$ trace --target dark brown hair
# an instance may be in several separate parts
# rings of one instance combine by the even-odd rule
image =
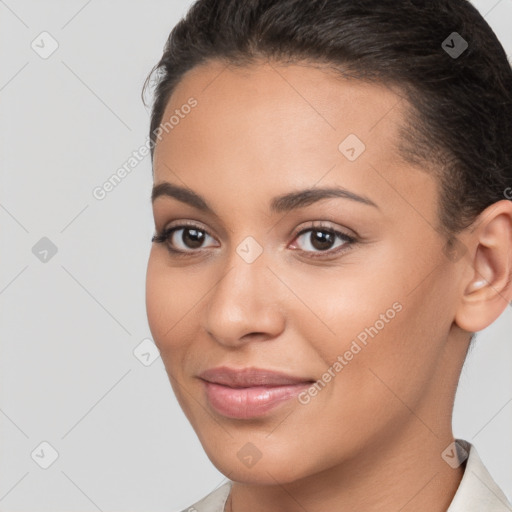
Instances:
[[[175,88],[187,71],[212,59],[219,59],[229,65],[244,66],[263,58],[290,63],[308,62],[326,65],[346,77],[397,86],[407,101],[408,111],[406,126],[402,127],[399,152],[406,161],[436,173],[440,186],[439,222],[442,232],[453,234],[469,226],[487,206],[504,198],[504,191],[512,186],[512,70],[505,51],[491,28],[468,0],[197,0],[170,34],[160,60],[150,73],[144,85],[143,96],[151,78],[157,74],[150,130],[152,158],[156,141],[155,132],[160,125],[167,104]]]

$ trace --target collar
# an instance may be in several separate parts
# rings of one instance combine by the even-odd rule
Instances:
[[[447,511],[448,512],[508,512],[512,511],[512,507],[504,493],[498,486],[481,460],[476,449],[472,444],[464,440],[456,439],[457,451],[467,457],[465,469],[463,476],[456,493]]]

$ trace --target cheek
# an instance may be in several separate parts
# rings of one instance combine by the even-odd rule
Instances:
[[[188,388],[191,384],[184,375],[189,360],[194,358],[192,354],[194,325],[190,319],[194,317],[193,304],[197,304],[204,291],[198,290],[194,292],[187,284],[185,277],[177,278],[181,274],[179,269],[172,269],[166,263],[165,257],[155,251],[150,256],[148,264],[146,279],[146,307],[148,322],[153,339],[160,352],[174,394],[186,416],[192,421],[192,410],[189,397],[192,390]]]
[[[146,280],[146,309],[149,326],[155,343],[163,355],[170,349],[178,349],[183,337],[183,328],[190,324],[190,315],[194,315],[194,305],[197,304],[202,294],[201,290],[188,286],[184,277],[180,274],[179,269],[173,269],[166,265],[164,257],[153,252],[149,258]]]
[[[300,303],[293,317],[302,338],[314,344],[315,353],[323,361],[326,385],[319,394],[321,403],[332,393],[334,402],[343,404],[339,411],[353,411],[352,418],[372,417],[379,410],[385,417],[390,411],[381,408],[380,404],[385,403],[390,396],[395,403],[394,411],[402,406],[389,389],[396,390],[404,400],[417,401],[426,388],[450,322],[443,320],[443,308],[435,291],[444,277],[435,273],[418,285],[420,275],[424,278],[436,264],[425,265],[421,270],[411,265],[411,258],[408,265],[399,260],[395,251],[392,257],[375,259],[375,264],[359,264],[352,260],[344,267],[326,269],[302,274],[299,279],[287,281],[298,297],[304,297],[307,309]],[[444,317],[449,320],[445,310]]]
[[[334,378],[329,401],[337,404],[331,426],[341,435],[354,435],[362,441],[403,422],[410,416],[409,408],[415,410],[429,391],[432,377],[436,373],[450,321],[443,320],[443,313],[437,304],[435,294],[418,292],[417,294],[382,294],[368,299],[362,314],[358,312],[356,303],[346,305],[344,311],[347,315],[346,330],[335,346],[330,345],[330,367],[341,355],[342,361]],[[339,332],[344,332],[341,318],[337,325]],[[425,287],[435,289],[435,282],[425,283]],[[350,307],[357,321],[350,320]]]
[[[168,284],[165,275],[162,275],[155,257],[152,254],[149,259],[146,277],[146,310],[149,326],[155,343],[161,352],[162,350],[164,337],[168,323],[168,312],[173,311],[169,307],[169,303],[171,295],[168,291]]]
[[[300,441],[296,448],[322,465],[357,454],[365,446],[394,432],[410,419],[410,411],[404,404],[414,409],[425,392],[430,373],[428,362],[436,361],[427,345],[422,343],[419,351],[416,343],[423,340],[409,338],[408,333],[418,320],[412,306],[390,308],[387,300],[376,301],[374,311],[367,307],[362,316],[355,304],[343,306],[343,315],[351,313],[358,319],[346,315],[347,322],[340,316],[335,327],[338,334],[337,338],[328,343],[326,338],[317,344],[317,351],[324,361],[324,372],[320,375],[317,390],[303,400],[296,415],[296,429],[300,431]],[[388,323],[378,317],[382,312]],[[277,431],[275,438],[286,433]],[[320,422],[313,418],[322,418]]]
[[[315,348],[327,364],[350,347],[350,342],[360,334],[360,340],[364,343],[366,329],[370,328],[376,324],[379,334],[386,331],[399,315],[400,305],[392,305],[400,300],[400,284],[391,278],[392,272],[381,271],[378,276],[367,266],[353,258],[345,264],[329,268],[311,268],[306,272],[287,273],[286,281],[293,294],[289,294],[287,311],[291,321],[298,322],[298,330],[305,341],[318,340],[315,344]]]

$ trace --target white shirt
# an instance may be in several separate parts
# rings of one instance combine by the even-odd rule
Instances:
[[[512,506],[503,492],[495,482],[482,462],[474,446],[469,442],[462,440],[456,440],[457,444],[461,445],[468,454],[464,474],[456,493],[449,507],[446,512],[512,512]],[[180,512],[224,512],[224,508],[231,489],[233,481],[229,480],[188,508]]]

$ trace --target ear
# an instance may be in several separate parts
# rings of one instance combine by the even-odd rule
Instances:
[[[469,251],[459,263],[468,265],[467,272],[464,272],[463,293],[455,315],[455,323],[461,328],[469,332],[477,332],[492,324],[512,301],[512,201],[502,200],[491,205],[482,212],[469,229],[469,235],[465,237],[464,244]]]

